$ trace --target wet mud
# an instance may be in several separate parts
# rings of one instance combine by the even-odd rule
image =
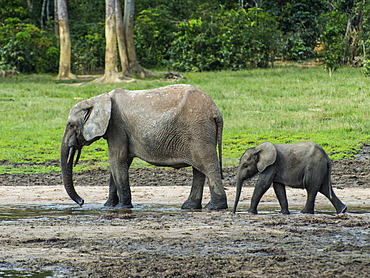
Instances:
[[[178,170],[160,168],[130,169],[134,210],[115,210],[103,208],[109,175],[105,170],[96,170],[74,175],[78,189],[85,195],[96,193],[85,207],[80,208],[71,202],[63,190],[59,174],[0,175],[0,197],[5,201],[0,206],[0,270],[19,269],[46,273],[55,277],[370,277],[370,206],[368,196],[370,189],[369,149],[366,145],[362,152],[352,160],[333,161],[333,177],[334,191],[349,208],[349,214],[334,215],[334,209],[325,198],[317,198],[315,215],[300,214],[299,210],[303,207],[305,195],[304,191],[296,189],[288,192],[288,198],[291,204],[291,215],[278,215],[279,206],[272,192],[260,205],[260,215],[245,214],[252,190],[252,183],[245,186],[237,215],[227,210],[214,212],[204,211],[182,211],[179,207],[187,196],[192,177],[190,169]],[[229,207],[232,206],[235,187],[235,167],[224,168],[224,185],[228,195]]]

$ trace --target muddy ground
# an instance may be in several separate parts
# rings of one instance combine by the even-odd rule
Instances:
[[[182,211],[178,209],[189,193],[191,181],[191,169],[173,170],[164,168],[130,169],[134,209],[126,211],[106,210],[102,206],[107,196],[109,174],[101,169],[75,175],[77,191],[85,198],[86,205],[95,204],[95,214],[75,213],[78,208],[65,193],[59,174],[0,175],[0,187],[1,209],[38,205],[51,206],[58,204],[71,208],[71,213],[9,220],[12,217],[0,221],[0,267],[9,269],[20,268],[31,270],[52,270],[56,277],[370,277],[370,173],[369,146],[365,146],[362,152],[354,159],[333,162],[333,183],[336,194],[348,207],[348,214],[334,215],[334,209],[323,196],[318,196],[316,203],[317,214],[313,215],[298,214],[305,201],[305,191],[297,189],[287,190],[292,215],[278,215],[279,206],[271,188],[258,206],[262,213],[255,215],[245,214],[253,189],[250,184],[243,189],[241,202],[236,215],[231,214],[229,210],[215,212],[203,211]],[[236,167],[224,168],[224,183],[231,208],[235,195],[234,178]],[[143,205],[166,208],[166,210],[142,210]],[[205,189],[204,204],[209,200],[209,191]]]

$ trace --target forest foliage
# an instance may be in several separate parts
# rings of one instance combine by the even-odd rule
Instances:
[[[314,58],[324,61],[330,73],[342,65],[364,66],[364,72],[370,75],[370,61],[368,57],[370,50],[370,7],[369,0],[302,0],[244,1],[228,0],[220,1],[198,0],[157,0],[151,1],[135,0],[135,42],[138,59],[143,67],[150,68],[163,68],[181,71],[207,71],[231,69],[264,68],[272,66],[277,59],[299,62]],[[54,1],[16,0],[12,1],[0,0],[0,70],[13,69],[23,73],[54,73],[58,72],[59,54],[59,43],[54,12]],[[72,71],[81,74],[102,72],[104,68],[105,42],[104,32],[105,12],[104,1],[90,0],[68,0],[69,21],[72,43]]]

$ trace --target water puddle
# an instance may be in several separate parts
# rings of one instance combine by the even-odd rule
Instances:
[[[0,221],[14,221],[24,219],[34,219],[65,216],[76,215],[98,215],[110,212],[143,214],[148,213],[168,214],[175,213],[181,213],[182,211],[179,205],[155,204],[136,204],[133,209],[120,209],[118,210],[104,207],[102,204],[87,204],[80,207],[63,204],[43,204],[41,205],[0,205]]]
[[[170,205],[166,204],[135,204],[133,209],[122,209],[118,210],[104,207],[102,204],[86,204],[81,207],[68,204],[46,204],[32,205],[29,204],[25,205],[0,205],[0,221],[13,221],[28,220],[46,218],[54,218],[75,215],[100,215],[111,212],[115,212],[125,214],[129,213],[136,214],[146,214],[150,213],[157,214],[171,214],[184,212],[180,208],[181,205],[175,204]],[[41,270],[32,272],[21,269],[12,269],[0,266],[0,278],[39,278],[60,277],[54,271],[46,270]],[[69,276],[61,276],[65,278]]]
[[[105,213],[114,212],[125,214],[129,213],[138,214],[146,214],[150,213],[157,214],[167,214],[180,213],[185,212],[180,208],[181,204],[170,204],[151,203],[147,204],[135,204],[133,209],[118,209],[120,210],[105,207],[101,204],[86,204],[81,207],[68,204],[62,204],[14,205],[0,205],[0,221],[14,221],[24,219],[54,218],[56,217],[76,215],[100,215]],[[278,204],[261,204],[258,209],[258,213],[262,215],[275,214],[279,213],[280,208]],[[370,204],[363,205],[350,205],[347,212],[352,214],[365,213],[370,213]],[[333,208],[329,206],[320,206],[322,207],[317,207],[315,213],[320,214],[334,215],[336,214]],[[293,206],[289,208],[291,214],[299,214],[302,207],[300,206]],[[238,213],[242,214],[246,212],[247,208],[243,205],[238,208]]]
[[[51,271],[37,271],[31,272],[20,269],[12,269],[0,268],[0,277],[5,278],[49,278],[54,277],[54,273]]]

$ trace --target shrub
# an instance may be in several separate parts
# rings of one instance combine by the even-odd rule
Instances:
[[[310,46],[309,48],[305,43],[299,36],[295,35],[291,35],[293,36],[288,36],[285,41],[285,43],[282,50],[282,54],[286,60],[292,60],[301,63],[308,58],[309,58],[313,56],[313,51]]]
[[[346,16],[341,13],[336,11],[325,14],[325,16],[327,21],[326,25],[321,35],[321,42],[323,43],[324,51],[324,60],[330,76],[334,70],[335,70],[345,63],[348,58],[346,54],[348,49],[348,42],[345,38],[346,22],[347,24]]]
[[[71,22],[71,35],[72,51],[71,55],[72,69],[75,72],[83,74],[88,73],[93,73],[105,70],[104,69],[105,63],[105,42],[104,23],[94,23],[88,24],[80,22]]]
[[[370,77],[370,60],[366,60],[364,61],[363,72],[366,77]]]
[[[169,59],[168,50],[174,37],[175,26],[171,19],[167,18],[169,14],[165,14],[162,10],[148,9],[140,12],[135,20],[135,44],[138,58],[144,67],[161,67],[166,65]]]
[[[262,9],[252,8],[250,9],[224,10],[207,18],[203,17],[182,22],[178,24],[178,30],[175,34],[175,38],[170,49],[171,61],[171,65],[176,69],[182,71],[205,71],[227,69],[239,69],[249,67],[267,67],[269,63],[274,60],[276,52],[280,44],[280,33],[277,28],[277,24],[274,17],[265,12]]]
[[[20,72],[28,73],[33,72],[41,73],[50,72],[56,72],[58,68],[59,51],[56,44],[57,40],[51,35],[49,35],[32,24],[23,23],[17,18],[8,18],[0,28],[0,55],[1,67],[4,68],[16,69]]]

